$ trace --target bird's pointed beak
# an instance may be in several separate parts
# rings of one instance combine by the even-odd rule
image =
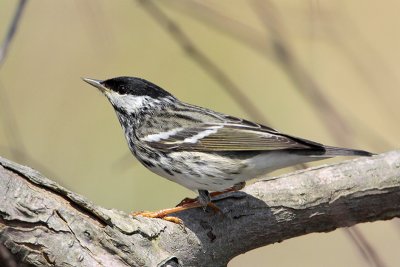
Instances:
[[[106,89],[107,88],[103,86],[102,82],[103,82],[102,80],[98,80],[89,78],[82,78],[82,80],[93,86],[97,88],[102,92],[104,92]]]

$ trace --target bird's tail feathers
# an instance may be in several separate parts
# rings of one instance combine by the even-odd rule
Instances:
[[[324,156],[332,157],[337,156],[371,156],[376,154],[367,151],[361,150],[352,149],[335,147],[331,146],[325,146],[325,152]]]

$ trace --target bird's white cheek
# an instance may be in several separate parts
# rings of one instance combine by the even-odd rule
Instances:
[[[106,95],[110,101],[114,106],[124,110],[128,113],[133,113],[142,108],[147,104],[149,100],[147,96],[139,96],[125,95],[121,95],[117,93],[106,93]]]

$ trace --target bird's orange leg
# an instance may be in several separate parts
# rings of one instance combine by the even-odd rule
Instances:
[[[151,218],[158,218],[173,222],[177,224],[183,224],[182,220],[179,218],[167,215],[175,213],[182,211],[194,208],[203,207],[199,202],[193,202],[191,203],[190,203],[179,206],[172,208],[164,209],[157,211],[153,212],[147,211],[135,212],[131,214],[134,216],[141,216]],[[216,212],[219,212],[220,210],[214,203],[210,202],[206,205],[211,208]]]
[[[179,224],[183,224],[182,220],[176,217],[168,216],[168,215],[186,210],[201,207],[205,207],[198,200],[198,198],[190,199],[192,198],[186,198],[180,202],[176,207],[172,208],[164,209],[157,211],[153,212],[147,211],[135,212],[131,214],[134,216],[141,216],[151,218],[158,218],[173,222]],[[210,193],[210,197],[215,197],[228,192],[232,192],[240,190],[245,187],[245,182],[241,182],[227,189],[222,191],[214,192]],[[215,212],[220,212],[220,210],[214,203],[210,202],[206,204],[208,208],[209,207]]]

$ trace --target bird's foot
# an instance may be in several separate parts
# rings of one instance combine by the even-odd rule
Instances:
[[[170,209],[164,209],[162,210],[153,212],[149,211],[144,211],[134,212],[130,215],[135,216],[140,216],[150,218],[157,218],[172,222],[176,224],[178,224],[183,225],[183,221],[180,218],[172,216],[166,216],[170,213],[165,213],[165,212]]]
[[[175,213],[194,208],[203,207],[203,205],[196,201],[190,203],[179,206],[172,208],[164,209],[157,211],[153,212],[149,211],[145,211],[135,212],[130,215],[137,216],[141,216],[149,218],[157,218],[172,222],[178,224],[183,225],[183,221],[179,218],[178,217],[170,216],[168,215]],[[211,202],[207,203],[208,208],[209,207],[215,212],[221,212],[219,208],[214,204],[214,203]]]
[[[212,198],[229,192],[233,192],[238,191],[244,188],[246,183],[245,182],[241,182],[229,188],[222,191],[218,191],[212,192],[208,195]],[[190,203],[194,203],[194,202],[198,201],[198,198],[184,198],[180,203],[176,205],[176,207],[183,206]]]

